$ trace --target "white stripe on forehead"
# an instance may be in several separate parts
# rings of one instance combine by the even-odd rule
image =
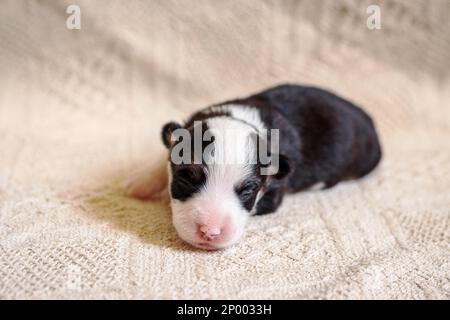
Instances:
[[[245,123],[226,116],[220,116],[218,117],[210,118],[205,121],[208,128],[215,137],[214,146],[214,156],[217,164],[236,164],[242,166],[242,167],[251,162],[255,163],[257,152],[256,140],[251,139],[252,135],[257,134],[252,126],[250,126]]]
[[[226,104],[224,105],[214,106],[209,109],[205,111],[206,114],[214,112],[227,112],[235,119],[240,120],[249,124],[254,127],[259,131],[266,129],[265,125],[261,119],[260,114],[257,108],[249,106],[244,105],[230,104]]]
[[[213,199],[220,200],[221,197],[235,197],[234,186],[253,174],[253,166],[249,164],[256,162],[257,151],[256,144],[250,139],[250,135],[255,133],[254,128],[240,121],[226,116],[218,116],[206,120],[207,127],[215,137],[214,144],[214,162],[207,164],[208,173],[205,188],[206,192],[199,196],[204,196],[213,201]],[[216,135],[220,135],[219,139]]]

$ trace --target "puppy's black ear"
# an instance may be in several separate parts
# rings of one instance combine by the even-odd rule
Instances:
[[[266,169],[268,170],[266,172],[269,177],[269,179],[275,179],[279,180],[284,178],[288,176],[290,174],[291,170],[291,166],[290,161],[288,157],[282,154],[271,154],[270,157],[270,163]]]
[[[291,173],[291,166],[290,161],[288,157],[282,154],[279,154],[279,168],[278,172],[275,176],[275,178],[280,179],[284,178]]]
[[[181,128],[181,125],[175,122],[169,122],[163,126],[161,134],[162,134],[162,140],[164,144],[167,148],[170,148],[172,143],[171,138],[173,131],[175,131],[177,129]]]

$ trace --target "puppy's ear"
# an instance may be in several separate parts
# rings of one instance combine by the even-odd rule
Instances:
[[[290,161],[288,157],[282,154],[280,154],[278,155],[279,159],[279,167],[278,171],[275,175],[276,180],[277,179],[281,179],[284,178],[290,174],[291,172],[291,166]]]
[[[288,176],[291,172],[291,166],[290,161],[288,157],[282,154],[276,154],[278,153],[274,154],[270,154],[270,163],[267,168],[266,172],[270,179],[275,179],[279,180],[284,178]]]
[[[172,142],[171,137],[173,132],[177,129],[181,128],[182,126],[179,124],[175,122],[169,122],[163,126],[161,134],[162,136],[162,140],[164,144],[167,148],[170,148],[172,144]]]

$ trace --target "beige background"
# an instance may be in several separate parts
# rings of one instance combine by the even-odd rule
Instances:
[[[0,0],[0,298],[415,298],[450,298],[450,2],[446,0],[420,1],[292,1],[34,1]],[[194,110],[225,99],[237,97],[286,81],[318,85],[332,90],[363,106],[375,119],[383,142],[384,158],[376,172],[361,181],[342,184],[326,192],[306,192],[288,197],[277,214],[251,219],[244,239],[236,247],[213,253],[194,250],[185,245],[174,232],[167,203],[138,202],[124,196],[123,181],[133,168],[156,160],[164,151],[158,135],[161,125],[168,120],[180,120]],[[82,11],[82,30],[68,30],[65,26],[67,4],[79,4]],[[370,31],[366,26],[366,7],[373,2],[381,5],[382,30]]]

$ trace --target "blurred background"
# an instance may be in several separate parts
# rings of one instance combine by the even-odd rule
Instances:
[[[436,297],[448,296],[448,281],[442,273],[442,252],[449,241],[450,83],[450,0],[367,0],[205,1],[33,0],[0,0],[0,242],[3,253],[0,258],[0,297],[93,297],[181,297],[189,292],[161,274],[161,269],[146,263],[149,256],[157,262],[172,245],[182,246],[169,226],[171,221],[156,214],[168,210],[135,203],[123,198],[119,184],[109,180],[111,176],[122,179],[134,168],[160,158],[163,148],[159,135],[162,124],[170,120],[182,120],[193,111],[224,100],[247,95],[280,83],[293,82],[319,86],[339,94],[360,105],[373,116],[380,134],[385,154],[380,171],[360,189],[330,192],[338,207],[349,197],[360,197],[361,205],[373,205],[371,212],[385,213],[383,219],[368,215],[363,226],[351,230],[365,234],[373,250],[350,248],[351,260],[335,261],[328,255],[322,262],[337,267],[330,274],[346,265],[358,265],[355,256],[367,262],[384,250],[418,245],[419,251],[401,261],[435,261],[425,267],[430,278],[436,279],[423,294],[411,280],[404,296],[419,297],[430,295]],[[303,288],[285,292],[278,297],[395,297],[399,292],[357,286],[346,291],[339,283],[320,293]],[[85,289],[74,293],[66,288],[66,260],[75,261]],[[256,282],[247,280],[251,290],[239,296],[239,286],[224,292],[223,297],[273,297]],[[71,14],[66,12],[69,5],[79,5],[81,29],[67,29],[66,23]],[[369,5],[379,6],[381,15],[380,30],[367,27]],[[221,297],[220,293],[206,291],[193,285],[201,276],[194,272],[189,293],[201,298]],[[249,230],[256,242],[273,236],[261,234],[264,224],[277,224],[268,217]],[[233,279],[249,279],[250,268],[240,265],[233,275]],[[295,200],[289,200],[284,210],[294,214],[304,211]],[[323,271],[310,273],[309,284],[318,285],[323,279]],[[78,209],[99,219],[101,227],[75,213]],[[314,212],[326,211],[315,198],[310,200]],[[296,274],[290,284],[306,283],[303,275]],[[436,259],[420,255],[437,249]],[[181,256],[194,264],[204,258]],[[151,210],[152,223],[140,211]],[[144,271],[166,282],[145,278]],[[402,269],[398,278],[411,273],[409,269]],[[244,250],[258,251],[256,245],[239,249]],[[119,231],[112,231],[102,223],[114,225]],[[100,183],[109,187],[88,189]],[[312,258],[310,268],[321,263]],[[262,254],[256,261],[271,260]],[[122,231],[131,231],[137,240]],[[289,254],[301,254],[294,250],[290,247]],[[362,218],[354,213],[353,222]],[[286,258],[285,250],[278,256]]]
[[[443,126],[449,120],[438,112],[448,101],[448,85],[450,69],[450,2],[446,0],[420,1],[323,1],[299,0],[281,1],[162,1],[117,1],[14,1],[2,0],[0,37],[1,127],[4,131],[11,126],[36,140],[24,156],[48,156],[50,163],[34,162],[29,170],[48,178],[50,167],[59,181],[60,157],[78,158],[81,165],[89,157],[88,170],[92,167],[90,161],[103,165],[105,161],[130,161],[121,157],[138,157],[155,139],[160,147],[159,130],[164,120],[181,119],[193,111],[222,100],[249,94],[281,82],[296,82],[322,86],[355,101],[372,113],[384,132],[403,131],[416,119],[423,124],[430,119]],[[81,9],[81,29],[66,29],[67,7],[76,3]],[[377,3],[381,12],[381,29],[370,30],[367,26],[367,7]],[[114,154],[103,152],[107,149],[120,148]],[[93,160],[91,152],[99,153]]]

